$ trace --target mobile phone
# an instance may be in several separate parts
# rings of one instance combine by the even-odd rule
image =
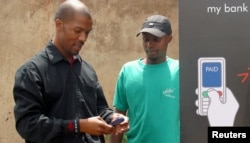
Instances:
[[[225,80],[226,74],[225,70],[226,68],[225,59],[222,57],[203,57],[198,59],[198,87],[199,91],[198,96],[198,111],[200,115],[205,116],[207,115],[208,109],[210,103],[210,99],[208,96],[208,92],[213,90],[217,92],[218,93],[220,97],[221,103],[225,103],[226,101],[226,78]]]
[[[110,125],[115,126],[119,124],[124,121],[124,118],[122,117],[120,117],[116,119],[110,123]]]

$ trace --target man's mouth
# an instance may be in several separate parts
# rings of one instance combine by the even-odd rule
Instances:
[[[153,50],[149,50],[146,52],[151,53],[156,53],[158,51]]]
[[[74,45],[76,47],[80,49],[81,49],[84,44],[85,43],[78,43]]]

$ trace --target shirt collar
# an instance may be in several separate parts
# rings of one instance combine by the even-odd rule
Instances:
[[[62,60],[63,60],[67,61],[66,60],[60,52],[55,45],[53,45],[52,41],[49,41],[45,50],[48,56],[50,61],[51,61],[52,64],[54,64]],[[79,61],[81,62],[82,60],[80,56],[79,55],[75,55],[77,56],[74,56],[74,59]]]

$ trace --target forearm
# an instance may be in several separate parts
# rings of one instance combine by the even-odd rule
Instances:
[[[123,134],[116,135],[112,133],[110,137],[110,143],[122,143],[123,135]]]
[[[123,138],[123,134],[118,134],[112,133],[110,137],[110,143],[122,143]],[[126,115],[126,111],[122,111],[115,109],[115,113],[117,113],[121,114]]]
[[[16,123],[16,128],[18,132],[24,139],[29,140],[35,142],[48,142],[53,139],[57,137],[66,133],[74,133],[75,131],[75,119],[64,120],[51,117],[45,114],[45,108],[42,100],[38,98],[41,96],[33,96],[36,94],[33,94],[28,94],[28,92],[24,92],[19,88],[16,87],[14,90],[14,97],[16,104],[14,110],[15,119]],[[39,95],[39,93],[37,93],[37,95]]]
[[[31,116],[20,118],[16,118],[16,128],[19,134],[25,139],[30,141],[39,143],[40,142],[49,142],[53,139],[57,138],[59,136],[66,134],[77,134],[79,131],[79,124],[77,124],[78,121],[74,119],[73,120],[69,120],[55,119],[56,118],[51,119],[43,115],[38,116],[34,115],[36,116]]]

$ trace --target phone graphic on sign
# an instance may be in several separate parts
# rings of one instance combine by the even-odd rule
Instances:
[[[213,90],[219,93],[221,103],[225,103],[226,101],[226,81],[225,77],[226,77],[225,67],[226,69],[225,60],[223,57],[203,57],[198,59],[198,87],[199,91],[198,96],[198,109],[199,115],[206,116],[208,111],[208,108],[210,103],[210,99],[208,96],[208,92]]]

